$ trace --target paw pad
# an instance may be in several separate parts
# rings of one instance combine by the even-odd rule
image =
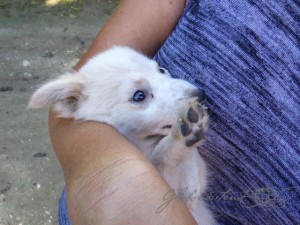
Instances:
[[[182,135],[186,137],[187,136],[191,133],[191,132],[190,128],[188,124],[184,122],[182,122],[181,127],[181,131]]]
[[[193,146],[194,145],[202,140],[204,136],[205,129],[207,125],[207,115],[205,111],[205,108],[196,101],[190,101],[183,107],[181,111],[179,121],[178,119],[179,126],[176,126],[179,132],[181,137],[185,138],[184,142],[187,147]]]
[[[199,117],[196,111],[191,107],[190,107],[187,114],[187,118],[191,123],[195,123],[198,122]]]
[[[199,128],[194,130],[196,131],[193,134],[191,138],[186,140],[186,146],[190,147],[191,146],[195,144],[201,140],[202,140],[204,136],[204,132],[203,129]]]

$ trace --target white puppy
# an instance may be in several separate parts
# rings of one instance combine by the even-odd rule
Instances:
[[[202,225],[214,224],[214,220],[209,210],[205,207],[202,195],[206,188],[206,167],[197,150],[207,127],[208,117],[202,102],[204,97],[202,92],[192,85],[185,81],[171,78],[167,70],[160,68],[156,62],[127,47],[114,47],[94,57],[77,72],[67,73],[44,85],[35,92],[29,104],[30,108],[37,108],[53,106],[59,116],[79,120],[91,120],[104,122],[114,127],[138,148],[142,151],[146,158],[153,163],[176,194],[186,203],[197,222]],[[161,212],[166,205],[166,198],[162,196],[162,205],[157,207],[156,213]]]

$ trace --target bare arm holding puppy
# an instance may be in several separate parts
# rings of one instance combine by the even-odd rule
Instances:
[[[59,119],[51,112],[49,120],[49,128],[53,146],[64,172],[68,197],[68,206],[72,224],[184,224],[195,224],[195,223],[186,206],[180,201],[174,201],[160,214],[153,214],[151,209],[160,205],[163,196],[170,188],[151,164],[146,161],[140,152],[114,129],[107,125],[93,122],[75,123],[71,120]],[[80,69],[90,57],[114,45],[126,45],[143,52],[151,56],[163,42],[175,25],[185,5],[185,1],[176,1],[172,2],[157,0],[150,1],[128,0],[123,0],[113,15],[98,35],[90,49],[74,69]]]

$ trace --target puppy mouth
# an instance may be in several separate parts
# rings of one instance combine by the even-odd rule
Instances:
[[[162,126],[160,132],[158,132],[154,134],[150,134],[145,137],[145,139],[158,139],[160,140],[167,135],[169,131],[172,127],[172,125],[171,124],[167,124],[167,125]]]
[[[148,140],[153,139],[159,139],[160,140],[166,136],[164,135],[157,134],[155,135],[149,135],[144,138]]]
[[[171,129],[172,127],[172,125],[170,124],[166,124],[168,125],[165,125],[161,128],[164,129]]]

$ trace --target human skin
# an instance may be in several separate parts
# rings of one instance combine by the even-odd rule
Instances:
[[[165,196],[171,189],[154,167],[147,161],[139,151],[113,128],[102,123],[94,122],[80,122],[56,117],[52,111],[49,117],[49,129],[53,147],[64,172],[67,194],[69,215],[73,225],[95,225],[152,224],[170,224],[175,225],[196,224],[184,203],[174,196],[171,196],[171,200],[161,213],[154,213],[166,201]],[[90,58],[96,54],[114,45],[125,45],[140,51],[149,56],[153,55],[162,44],[173,29],[179,18],[185,5],[185,1],[159,0],[142,1],[138,0],[122,0],[114,13],[97,36],[91,47],[74,68],[78,70]]]

